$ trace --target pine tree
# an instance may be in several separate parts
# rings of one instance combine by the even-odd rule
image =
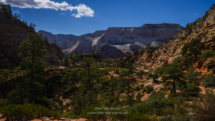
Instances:
[[[172,84],[173,88],[173,92],[175,96],[176,90],[176,81],[181,81],[181,78],[185,77],[183,75],[183,71],[181,69],[181,65],[179,61],[180,61],[179,59],[175,59],[174,62],[170,65],[171,66],[166,69],[168,70],[165,70],[166,78],[166,79],[170,79],[174,80],[171,82],[167,82],[167,83]]]
[[[188,48],[189,50],[188,56],[190,56],[191,60],[195,61],[195,63],[198,59],[198,55],[202,54],[201,53],[201,49],[203,46],[203,44],[200,39],[193,39],[195,40],[191,41],[191,43],[190,43]]]
[[[127,75],[128,73],[128,77],[129,77],[127,81],[128,90],[127,94],[128,93],[127,95],[129,96],[129,90],[131,78],[131,76],[134,72],[134,67],[132,63],[128,63],[126,66],[126,67],[128,70]]]
[[[66,67],[70,67],[69,64],[68,56],[66,55],[65,54],[64,61],[64,66]]]
[[[28,79],[29,77],[30,83],[29,87],[31,88],[31,94],[33,93],[33,90],[34,82],[37,81],[45,80],[45,76],[44,76],[41,74],[44,70],[46,66],[46,64],[42,59],[42,57],[49,57],[45,55],[46,50],[47,50],[43,40],[41,34],[39,35],[36,33],[29,33],[28,35],[28,39],[21,42],[20,47],[19,45],[20,51],[19,56],[24,57],[21,63],[20,64],[20,68],[26,72],[28,74],[29,72],[29,76],[27,75],[26,79]],[[33,95],[32,95],[31,95],[30,102],[32,102]]]
[[[187,43],[183,46],[181,53],[183,56],[185,60],[184,61],[186,67],[187,65],[188,60],[187,62],[188,59],[188,54],[187,56],[188,48],[189,47]]]

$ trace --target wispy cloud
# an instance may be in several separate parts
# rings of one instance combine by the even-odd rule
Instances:
[[[64,13],[60,13],[60,15],[67,15]]]
[[[194,15],[200,15],[198,13],[194,13]]]
[[[17,9],[13,12],[16,13],[20,13],[18,9]]]
[[[46,9],[62,10],[63,11],[67,10],[74,11],[72,10],[77,10],[77,12],[75,15],[71,15],[77,18],[80,18],[84,16],[91,17],[95,16],[94,15],[94,10],[93,10],[89,7],[84,4],[80,4],[75,6],[73,6],[64,1],[61,3],[56,2],[49,0],[0,0],[0,2],[5,2],[3,3],[10,4],[12,6],[20,8],[28,8],[43,9],[41,8]]]

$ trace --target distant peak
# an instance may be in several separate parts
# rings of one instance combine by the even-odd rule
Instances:
[[[43,30],[39,30],[38,33],[43,33],[41,32],[46,33],[50,33],[52,32],[48,32]]]
[[[166,23],[163,23],[159,24],[145,24],[140,27],[144,28],[183,28],[181,25],[177,24]]]

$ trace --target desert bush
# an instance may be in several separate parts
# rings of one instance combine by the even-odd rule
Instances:
[[[117,70],[114,70],[114,73],[119,74],[119,69],[115,69]]]
[[[107,119],[105,112],[107,111],[102,108],[101,107],[101,111],[100,109],[96,109],[96,107],[94,106],[89,106],[85,108],[81,113],[79,117],[86,118],[93,121],[102,120],[106,120],[106,117]],[[90,113],[94,113],[96,114],[88,114]],[[96,113],[98,112],[99,112],[101,113]]]
[[[148,75],[150,77],[154,76],[152,74],[152,73],[149,72]]]
[[[6,106],[8,101],[5,99],[1,99],[0,102],[0,108],[5,107]]]
[[[150,85],[148,85],[144,87],[144,91],[148,93],[152,92],[154,89],[154,87]]]
[[[215,77],[213,76],[208,76],[204,79],[203,84],[210,87],[211,86],[215,86]]]
[[[181,93],[185,94],[183,95],[188,97],[191,96],[198,96],[199,91],[200,93],[200,88],[197,86],[193,84],[188,83],[185,89],[183,89]]]
[[[28,120],[38,117],[46,116],[51,117],[60,118],[59,114],[56,111],[50,110],[47,108],[41,105],[29,104],[27,104],[19,105],[10,104],[6,106],[0,110],[0,113],[2,113],[4,118],[5,117],[6,117],[12,120],[21,120],[26,119]]]
[[[187,38],[185,37],[181,37],[178,39],[184,40]]]
[[[67,98],[69,96],[70,92],[70,88],[66,89],[62,92],[62,94],[63,98]]]
[[[215,36],[214,37],[213,35],[212,40],[215,41]]]
[[[73,114],[75,113],[71,111],[67,111],[62,114],[62,116],[65,118],[76,119],[80,116]]]
[[[198,98],[192,101],[193,112],[194,118],[195,121],[214,121],[215,119],[215,96],[212,90],[206,90],[206,95],[204,96],[200,96],[200,98]]]
[[[168,107],[174,107],[174,103],[172,99],[168,98],[166,98],[164,97],[164,93],[153,93],[148,100],[140,103],[135,104],[132,106],[126,109],[128,109],[128,110],[131,114],[135,112],[138,113],[140,113],[144,115],[148,114],[150,115],[154,114],[158,115],[162,115],[164,109]]]
[[[134,112],[136,113],[130,113],[127,115],[126,116],[127,118],[126,119],[130,121],[151,121],[151,118],[149,116],[141,114],[142,113],[138,113]]]
[[[192,83],[198,85],[199,84],[198,80],[198,76],[202,73],[200,72],[194,72],[194,69],[190,69],[188,74],[185,78],[187,79],[188,83]]]
[[[213,57],[215,56],[215,51],[208,51],[200,55],[200,59],[206,58]]]
[[[152,79],[153,77],[153,81],[154,83],[158,82],[158,76],[159,78],[158,74],[153,74]]]
[[[146,73],[142,70],[135,73],[140,77]]]

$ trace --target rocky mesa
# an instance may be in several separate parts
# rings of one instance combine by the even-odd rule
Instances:
[[[180,32],[183,28],[183,27],[178,24],[170,24],[165,23],[161,24],[146,24],[140,27],[111,27],[106,30],[98,31],[80,36],[70,38],[66,41],[63,41],[60,46],[61,46],[62,50],[65,54],[70,54],[75,52],[76,50],[77,52],[81,51],[84,53],[88,53],[92,52],[92,51],[102,55],[103,56],[111,58],[119,58],[119,55],[123,53],[126,54],[132,53],[136,50],[145,48],[149,43],[153,46],[156,46],[163,43],[168,41],[175,35]],[[101,48],[105,48],[106,49],[101,49]]]

